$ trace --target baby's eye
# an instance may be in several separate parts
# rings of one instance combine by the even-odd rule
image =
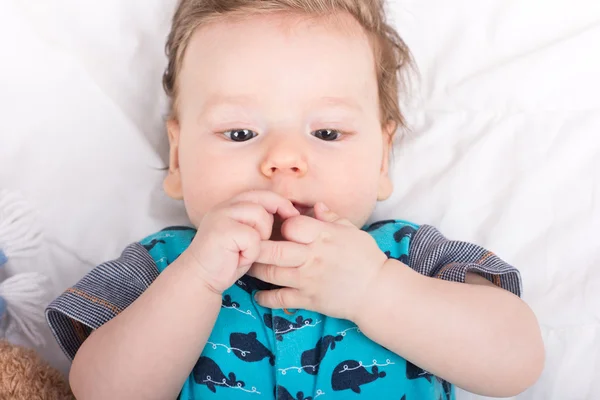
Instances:
[[[321,129],[313,132],[312,134],[316,137],[325,141],[334,141],[339,138],[341,134],[339,131],[331,129]]]
[[[236,130],[231,130],[223,132],[223,133],[226,137],[232,141],[237,142],[242,142],[247,141],[257,136],[257,133],[253,131],[246,129],[234,129]]]

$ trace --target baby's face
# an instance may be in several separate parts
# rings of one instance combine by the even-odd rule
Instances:
[[[378,91],[373,51],[369,41],[356,22],[347,15],[340,20],[310,20],[281,15],[250,16],[242,20],[213,23],[195,32],[186,51],[179,81],[178,121],[171,121],[168,126],[172,150],[170,171],[164,185],[170,195],[183,198],[190,220],[197,226],[204,215],[216,205],[242,192],[257,189],[273,191],[299,204],[311,206],[320,201],[359,227],[366,222],[377,201],[388,197],[392,191],[388,176],[389,128],[382,127],[379,115]]]

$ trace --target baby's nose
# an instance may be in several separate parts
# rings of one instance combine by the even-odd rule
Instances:
[[[269,152],[261,164],[261,172],[268,177],[273,177],[278,174],[287,174],[300,177],[305,175],[308,169],[307,163],[301,152],[291,146],[287,146],[284,148],[279,148]]]
[[[305,174],[306,169],[296,166],[264,166],[261,168],[264,175],[270,177],[274,176],[277,173],[289,173],[295,175],[301,176]]]

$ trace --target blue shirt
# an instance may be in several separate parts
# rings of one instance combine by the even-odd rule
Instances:
[[[274,287],[251,277],[245,276],[223,294],[221,310],[208,342],[180,393],[180,399],[239,399],[270,398],[279,400],[348,399],[418,399],[445,400],[455,398],[452,385],[428,373],[365,337],[353,323],[305,310],[296,310],[292,313],[264,308],[255,303],[253,295],[257,290],[267,290]],[[46,310],[47,321],[57,341],[71,360],[87,337],[132,304],[189,245],[196,231],[187,227],[172,227],[152,235],[141,241],[127,246],[119,258],[100,264],[51,303]],[[375,223],[365,228],[375,239],[382,251],[423,275],[463,283],[467,272],[476,273],[516,295],[521,295],[521,278],[517,270],[486,249],[474,244],[447,239],[433,227],[426,225],[419,226],[399,220],[388,220]]]
[[[364,398],[369,399],[454,399],[452,385],[427,373],[404,359],[367,338],[354,323],[306,310],[287,311],[264,308],[257,304],[253,295],[258,289],[270,289],[272,286],[245,275],[234,285],[223,293],[221,310],[208,342],[180,394],[181,400],[204,399],[254,399],[274,396],[277,400],[338,399]],[[192,229],[159,231],[140,242],[147,248],[160,273],[189,246],[195,234]],[[407,260],[412,236],[416,233],[418,226],[404,222],[374,225],[368,230],[388,257]]]

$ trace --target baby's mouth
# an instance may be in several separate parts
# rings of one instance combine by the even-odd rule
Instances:
[[[305,215],[309,216],[314,217],[314,206],[312,206],[300,203],[293,202],[294,207],[298,210],[301,215]]]
[[[279,215],[275,215],[270,240],[275,241],[282,241],[284,240],[281,233],[281,227],[283,223],[283,221]]]
[[[274,221],[271,235],[270,240],[276,241],[280,241],[285,240],[281,233],[281,227],[284,221],[282,219],[277,213],[274,217]],[[314,218],[314,206],[310,206],[305,204],[293,202],[294,207],[296,208],[301,215],[309,216]]]

